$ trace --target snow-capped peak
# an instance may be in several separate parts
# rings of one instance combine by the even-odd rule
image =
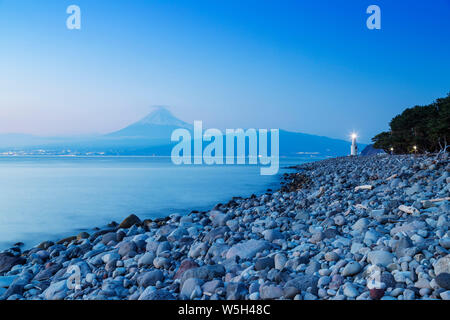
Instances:
[[[137,123],[142,124],[147,124],[169,126],[175,126],[179,127],[188,128],[192,127],[191,125],[183,121],[178,119],[168,110],[164,107],[157,107],[157,108]]]

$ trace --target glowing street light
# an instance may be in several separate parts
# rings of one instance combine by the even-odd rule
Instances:
[[[394,149],[393,147],[392,147],[390,148],[391,154],[392,156]]]
[[[413,147],[415,153],[417,153],[417,147],[415,144]]]

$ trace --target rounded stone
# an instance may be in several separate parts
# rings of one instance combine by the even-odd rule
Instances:
[[[331,252],[327,252],[324,257],[326,261],[332,262],[333,261],[337,261],[339,259],[339,255],[335,252],[333,251],[329,251]]]
[[[440,274],[436,276],[435,280],[438,285],[442,288],[447,289],[445,290],[450,290],[450,274],[448,273],[440,273]]]
[[[361,271],[362,267],[361,266],[358,262],[354,261],[352,261],[348,263],[347,264],[342,272],[342,275],[345,276],[352,276],[357,274]]]
[[[119,226],[119,228],[127,229],[131,227],[136,224],[141,224],[141,221],[136,215],[132,214],[131,215],[124,219]]]
[[[450,273],[450,254],[444,257],[439,259],[434,265],[434,271],[436,275],[437,276],[442,273]]]
[[[376,250],[378,251],[373,251],[369,252],[368,257],[368,261],[373,264],[376,265],[380,265],[384,267],[386,267],[393,262],[394,256],[393,254],[387,251],[381,250]]]

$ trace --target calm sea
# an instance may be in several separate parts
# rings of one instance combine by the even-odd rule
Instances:
[[[288,171],[285,166],[311,161],[307,158],[280,158],[280,173],[275,176],[260,176],[258,166],[176,166],[171,163],[170,158],[144,157],[0,157],[0,249],[4,249],[18,242],[23,242],[27,248],[46,240],[55,240],[97,227],[102,227],[112,221],[119,222],[132,212],[142,218],[152,218],[166,216],[175,213],[186,214],[193,210],[204,210],[212,208],[215,204],[228,201],[234,196],[246,197],[255,194],[263,193],[269,188],[275,189],[279,186],[280,174]]]

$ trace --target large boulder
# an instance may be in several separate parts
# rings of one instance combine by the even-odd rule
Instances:
[[[136,224],[140,225],[141,223],[141,221],[136,215],[132,214],[131,215],[124,219],[119,226],[119,228],[122,228],[127,229],[131,227]]]
[[[437,284],[442,288],[447,289],[445,290],[450,290],[450,273],[440,273],[435,279]]]
[[[112,241],[115,242],[117,242],[117,236],[116,232],[108,232],[102,236],[102,238],[101,242],[106,245]]]
[[[232,215],[223,213],[222,212],[217,210],[214,210],[209,213],[209,218],[212,222],[212,225],[216,227],[221,226],[225,226],[227,221],[231,219],[232,217]]]
[[[148,287],[147,289],[143,291],[143,293],[139,296],[138,300],[175,300],[175,298],[172,293],[164,289],[160,290],[157,290],[152,287]]]
[[[414,220],[414,221],[395,227],[391,229],[390,234],[393,237],[398,234],[402,234],[404,233],[409,236],[411,236],[417,232],[417,230],[420,230],[426,228],[426,224],[424,221]]]
[[[164,275],[162,271],[158,270],[153,270],[144,274],[138,278],[138,282],[139,286],[146,288],[146,287],[151,286],[155,286],[158,281],[163,281],[164,279]]]
[[[15,256],[8,252],[3,252],[5,253],[0,253],[0,274],[5,273],[11,270],[11,268],[15,266],[16,265],[22,265],[26,263],[26,261],[23,257],[17,256]]]
[[[264,239],[270,242],[271,242],[277,239],[283,239],[284,237],[282,233],[277,229],[271,229],[263,231]]]
[[[444,257],[439,259],[434,265],[434,271],[436,275],[437,276],[442,273],[450,273],[450,254]]]
[[[134,241],[122,241],[118,246],[118,254],[122,257],[129,257],[131,258],[135,256],[137,251],[138,251],[136,244]]]
[[[308,288],[311,288],[311,293],[317,294],[318,290],[318,283],[319,277],[312,275],[301,275],[285,283],[284,290],[285,296],[288,298],[293,298],[297,294],[302,292],[306,292]]]
[[[386,267],[393,262],[394,256],[393,254],[387,251],[383,250],[375,250],[377,251],[373,251],[369,252],[368,256],[368,260],[371,264],[375,265],[379,265],[385,267]]]
[[[223,238],[225,233],[231,230],[230,229],[228,226],[223,226],[221,227],[215,228],[206,234],[203,240],[206,242],[210,242],[211,243],[218,239]]]
[[[413,243],[409,237],[403,237],[396,241],[395,241],[392,247],[396,254],[397,258],[400,258],[406,255],[407,249],[413,247]]]
[[[153,265],[153,262],[156,256],[155,256],[154,252],[150,251],[151,252],[146,252],[144,255],[139,258],[138,263],[138,267],[146,266],[150,266]]]
[[[361,218],[355,222],[352,226],[352,229],[361,233],[367,228],[370,223],[370,221],[366,218]]]
[[[259,271],[262,270],[267,269],[265,268],[271,269],[275,267],[275,263],[274,258],[273,256],[267,257],[265,257],[257,259],[254,266],[255,270]]]
[[[61,281],[51,284],[43,293],[43,297],[47,300],[62,300],[66,297],[68,289],[67,285],[66,280],[61,280]]]
[[[185,236],[188,236],[189,234],[185,228],[179,227],[174,230],[167,236],[167,240],[171,242],[179,241],[181,239]]]
[[[362,266],[356,261],[350,261],[344,268],[342,272],[342,274],[344,277],[348,276],[352,276],[357,274],[362,270]]]
[[[54,274],[62,268],[62,264],[56,263],[50,263],[46,265],[45,269],[41,270],[34,278],[34,280],[39,281],[49,280]]]
[[[245,298],[245,296],[248,292],[247,288],[245,284],[241,282],[233,282],[228,284],[226,290],[226,294],[227,300],[241,300]]]
[[[264,285],[260,287],[260,291],[259,289],[261,299],[266,300],[272,300],[281,298],[283,295],[283,291],[280,287],[273,285]]]
[[[221,278],[224,276],[226,271],[224,266],[222,265],[205,265],[205,266],[194,268],[189,269],[185,271],[181,277],[181,284],[182,284],[188,279],[193,278],[200,279],[206,281],[212,280],[217,278]]]
[[[228,251],[226,255],[226,259],[232,259],[236,257],[240,257],[242,259],[250,259],[254,257],[258,252],[261,252],[271,247],[268,241],[262,240],[256,240],[252,239],[247,241],[239,243],[231,247]]]
[[[195,296],[199,295],[199,292],[201,292],[201,287],[204,282],[202,279],[193,278],[189,278],[181,285],[180,290],[180,295],[185,298],[190,299],[194,298]]]
[[[14,278],[13,280],[6,291],[1,295],[0,296],[0,300],[7,299],[11,296],[16,295],[22,295],[24,291],[24,287],[29,283],[32,277],[32,273],[26,273],[22,275]]]
[[[197,268],[200,266],[193,260],[191,259],[186,259],[182,261],[174,277],[174,279],[178,279],[182,277],[185,272],[190,269]]]

